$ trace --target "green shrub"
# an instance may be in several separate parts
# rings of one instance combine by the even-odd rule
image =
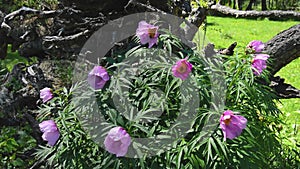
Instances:
[[[56,97],[40,108],[39,120],[54,119],[62,135],[54,147],[41,146],[36,155],[40,162],[46,160],[49,167],[62,168],[187,168],[261,168],[266,167],[279,168],[285,165],[282,161],[283,157],[279,140],[275,134],[278,129],[280,110],[276,107],[276,96],[269,87],[262,85],[260,81],[268,81],[266,71],[260,76],[255,76],[251,67],[252,56],[240,53],[233,56],[218,56],[214,58],[203,57],[203,53],[185,46],[174,36],[167,33],[160,35],[159,48],[164,50],[152,50],[139,45],[124,52],[106,58],[107,69],[111,77],[110,81],[103,90],[94,90],[86,85],[85,80],[74,85],[70,90],[64,89],[55,91]],[[108,152],[101,146],[108,129],[114,126],[123,126],[133,139],[132,148],[139,158],[118,158]],[[188,130],[183,137],[179,137],[171,142],[168,146],[162,147],[152,156],[145,151],[151,147],[138,145],[134,140],[138,138],[151,138],[158,134],[165,133],[173,124],[180,125],[188,125]],[[225,142],[219,124],[221,113],[225,110],[234,110],[248,119],[247,127],[240,136],[232,140],[228,139]],[[171,68],[174,61],[185,58],[186,56],[193,65],[193,74],[186,82],[172,76]],[[192,123],[187,124],[177,119],[182,115],[181,110],[185,108],[195,110],[190,118]],[[137,70],[131,67],[139,60],[143,60],[141,65],[142,69]],[[198,92],[191,98],[187,91],[196,91],[190,86],[195,86]],[[159,111],[163,114],[157,117],[147,113]],[[194,109],[193,101],[199,106]],[[175,128],[173,134],[180,134]],[[223,94],[224,100],[218,100]],[[215,58],[223,58],[223,62]],[[132,105],[129,108],[123,105]],[[157,93],[152,91],[162,91]],[[292,163],[289,167],[294,167]]]

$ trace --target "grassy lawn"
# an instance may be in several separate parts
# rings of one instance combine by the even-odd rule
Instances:
[[[248,41],[256,40],[260,40],[264,42],[268,41],[274,36],[280,32],[294,25],[299,24],[299,22],[293,21],[280,21],[258,20],[237,19],[233,18],[211,17],[208,17],[207,22],[208,20],[207,34],[206,32],[207,39],[215,44],[217,48],[223,48],[228,47],[231,43],[236,42],[238,43],[237,50],[244,50],[245,46],[250,42]]]
[[[230,18],[214,17],[208,17],[208,20],[206,36],[209,42],[215,43],[216,48],[224,48],[228,47],[231,43],[236,42],[238,43],[236,51],[240,52],[244,51],[245,47],[250,41],[255,40],[260,40],[266,42],[280,32],[294,25],[299,24],[299,22],[291,21],[280,21],[258,20],[251,20]],[[288,139],[283,143],[296,147],[296,142],[300,147],[300,99],[282,99],[278,105],[283,112],[282,119],[285,123],[282,130],[281,136]],[[278,72],[277,74],[286,79],[286,82],[291,84],[296,87],[300,89],[300,80],[299,76],[300,70],[300,58],[298,58]]]

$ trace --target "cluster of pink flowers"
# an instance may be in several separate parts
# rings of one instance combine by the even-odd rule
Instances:
[[[136,31],[136,35],[139,37],[141,44],[147,44],[148,42],[149,46],[147,47],[151,48],[153,45],[158,43],[158,35],[159,37],[158,30],[158,26],[151,25],[144,21],[140,21],[138,27]],[[192,65],[191,63],[187,61],[187,58],[179,60],[175,64],[172,68],[172,72],[174,76],[179,78],[182,80],[186,80],[192,70]]]
[[[246,53],[253,54],[254,54],[254,56],[252,60],[252,69],[254,74],[258,76],[262,74],[263,70],[267,68],[267,60],[270,56],[266,54],[261,54],[261,53],[265,46],[263,42],[256,40],[250,41],[246,48]]]
[[[43,132],[42,138],[45,142],[46,140],[50,146],[54,146],[58,139],[59,139],[60,133],[57,127],[55,122],[52,120],[48,120],[41,122],[39,125],[41,132]],[[40,91],[40,99],[42,99],[43,103],[47,103],[49,101],[54,97],[51,89],[47,87],[46,87],[41,90]]]
[[[123,127],[118,126],[111,129],[108,133],[104,141],[104,145],[106,150],[111,153],[119,157],[125,156],[131,143],[131,137]],[[241,135],[243,129],[245,129],[247,124],[247,119],[241,115],[237,115],[232,110],[226,110],[221,116],[219,122],[224,136],[224,140],[229,139],[233,139]],[[265,54],[260,54],[264,48],[264,44],[260,41],[251,41],[247,46],[246,52],[254,55],[252,62],[252,67],[254,75],[260,75],[266,67],[266,61],[270,56]],[[149,49],[150,48],[158,44],[158,26],[151,25],[144,21],[141,21],[138,25],[138,27],[135,34],[139,37],[141,44],[148,44]],[[89,72],[87,80],[88,84],[95,90],[102,89],[105,85],[110,79],[110,77],[107,71],[104,67],[100,66],[96,66]],[[60,136],[60,133],[56,124],[53,120],[47,120],[39,124],[40,129],[43,133],[42,138],[47,141],[50,146],[54,146]],[[181,79],[182,80],[186,80],[192,71],[193,66],[189,61],[188,63],[188,58],[178,60],[172,67],[173,76]],[[54,97],[50,88],[45,88],[40,91],[40,98],[46,103]]]

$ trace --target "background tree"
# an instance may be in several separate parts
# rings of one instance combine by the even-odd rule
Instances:
[[[254,4],[256,0],[250,0],[248,5],[246,9],[247,10],[252,10],[252,8],[253,2]]]
[[[267,10],[267,4],[266,0],[261,0],[262,9],[263,11]]]

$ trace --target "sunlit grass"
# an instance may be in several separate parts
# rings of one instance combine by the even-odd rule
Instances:
[[[216,48],[224,48],[236,41],[238,43],[237,50],[241,49],[243,50],[245,46],[250,42],[248,41],[256,40],[260,40],[264,42],[269,40],[277,34],[282,31],[294,25],[299,24],[299,22],[293,21],[270,21],[265,19],[263,20],[255,20],[239,19],[233,18],[213,17],[209,16],[207,19],[208,24],[207,29],[206,35],[208,39],[216,45]]]
[[[297,143],[300,148],[300,99],[281,99],[282,105],[279,105],[281,109],[284,113],[282,116],[283,121],[287,124],[285,126],[283,129],[284,136],[289,140],[284,143],[289,144],[295,146]],[[285,78],[287,83],[291,84],[295,87],[299,89],[300,89],[300,58],[298,58],[288,65],[280,70],[277,74],[278,75]]]

